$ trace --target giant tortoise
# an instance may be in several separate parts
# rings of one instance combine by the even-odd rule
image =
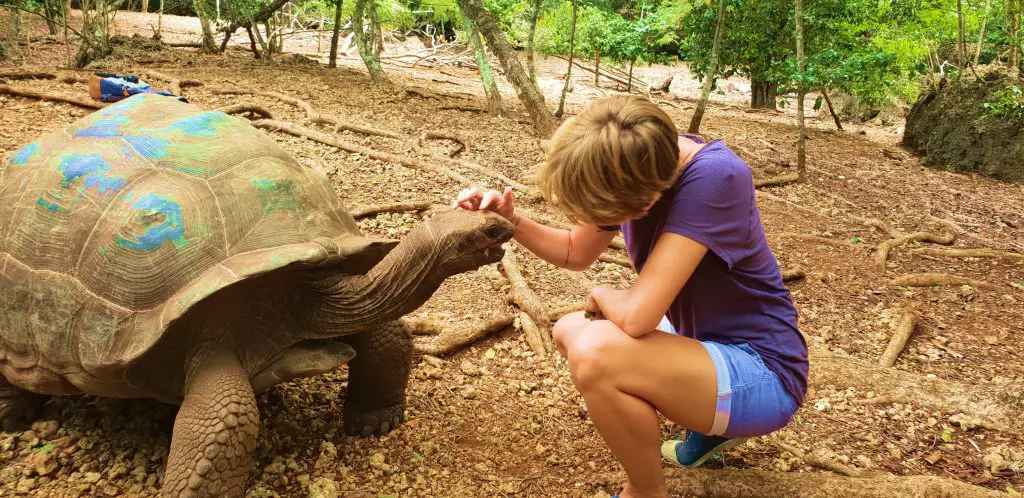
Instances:
[[[293,378],[322,374],[349,362],[350,382],[343,411],[345,430],[365,436],[387,432],[401,422],[411,361],[411,337],[396,319],[422,305],[447,277],[501,260],[501,244],[512,237],[512,225],[495,215],[454,210],[429,218],[398,242],[364,237],[323,174],[297,163],[270,139],[243,120],[154,94],[141,94],[112,105],[22,147],[0,170],[0,422],[7,423],[38,408],[40,395],[89,395],[124,398],[152,398],[179,405],[162,489],[166,496],[241,496],[259,431],[255,394]]]

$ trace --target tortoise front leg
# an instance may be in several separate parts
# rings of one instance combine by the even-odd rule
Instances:
[[[6,431],[14,429],[19,423],[29,421],[37,415],[46,399],[45,396],[29,392],[13,385],[0,374],[0,430]]]
[[[366,436],[386,434],[404,421],[405,391],[412,366],[412,337],[408,330],[397,320],[386,324],[380,329],[361,333],[344,338],[357,353],[350,363],[349,385],[343,411],[345,429],[348,434]]]
[[[188,497],[240,497],[244,495],[246,479],[253,466],[251,454],[256,450],[259,425],[259,414],[250,381],[234,353],[223,352],[207,357],[190,378],[185,398],[176,417],[162,492],[163,496]]]

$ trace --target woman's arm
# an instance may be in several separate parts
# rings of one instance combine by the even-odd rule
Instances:
[[[608,246],[617,233],[613,231],[600,231],[592,225],[578,224],[570,230],[556,229],[538,223],[515,212],[511,187],[500,193],[494,190],[483,193],[474,188],[461,191],[454,204],[469,210],[490,210],[503,216],[516,226],[514,239],[534,254],[552,264],[561,267],[579,271],[588,268]]]
[[[587,307],[587,311],[600,313],[604,319],[610,320],[632,337],[639,337],[654,330],[707,252],[707,248],[698,242],[678,234],[667,232],[661,235],[634,285],[629,290],[617,290],[600,286],[592,291]]]

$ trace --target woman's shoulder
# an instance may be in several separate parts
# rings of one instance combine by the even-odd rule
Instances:
[[[726,145],[724,141],[716,139],[704,146],[694,157],[683,172],[681,187],[691,184],[701,185],[714,184],[734,184],[738,186],[743,186],[748,183],[752,186],[752,175],[748,165]]]

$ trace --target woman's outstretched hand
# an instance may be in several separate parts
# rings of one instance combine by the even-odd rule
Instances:
[[[517,216],[515,210],[513,196],[513,189],[507,186],[502,193],[496,190],[490,190],[482,192],[476,187],[462,190],[453,202],[453,207],[460,207],[467,210],[473,211],[482,210],[491,211],[500,215],[514,223]]]

